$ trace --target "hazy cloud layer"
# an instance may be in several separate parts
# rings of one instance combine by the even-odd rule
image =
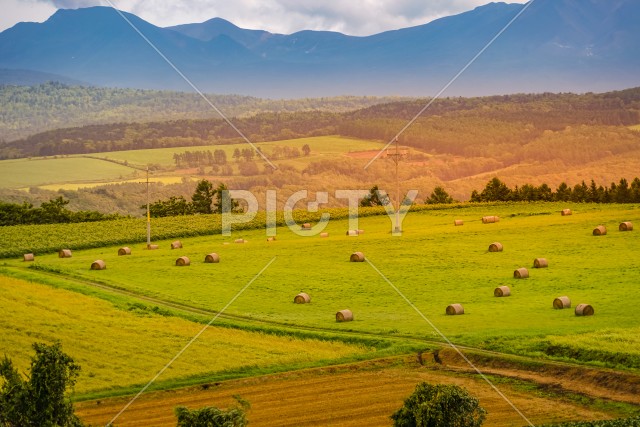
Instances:
[[[220,17],[230,21],[241,27],[287,34],[305,29],[337,31],[353,35],[368,35],[388,30],[423,24],[437,18],[466,11],[487,3],[488,0],[293,0],[200,0],[178,1],[154,0],[110,0],[117,8],[133,13],[158,26],[166,26],[204,21],[214,17]],[[110,4],[105,0],[3,0],[8,8],[7,15],[0,20],[1,29],[8,27],[7,21],[17,21],[43,20],[42,16],[58,8],[75,8]],[[526,0],[512,0],[523,4]]]

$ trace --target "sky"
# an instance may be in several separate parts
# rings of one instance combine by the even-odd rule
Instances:
[[[58,9],[86,7],[99,5],[110,6],[132,13],[158,26],[164,27],[173,25],[202,22],[215,17],[224,18],[243,28],[266,30],[275,33],[289,34],[301,30],[319,30],[338,31],[349,35],[364,36],[395,29],[424,24],[440,17],[460,13],[488,3],[490,0],[187,0],[0,0],[2,11],[0,15],[0,32],[21,21],[43,22]],[[511,3],[525,3],[527,0],[507,0]]]

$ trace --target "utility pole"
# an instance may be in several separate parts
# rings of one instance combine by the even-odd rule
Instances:
[[[399,150],[398,142],[398,138],[396,136],[395,141],[395,154],[390,154],[395,164],[395,169],[396,191],[396,199],[395,220],[395,224],[394,233],[401,233],[400,222],[399,217],[399,213],[401,202],[400,197],[399,174],[399,164],[401,157]]]
[[[146,195],[147,201],[146,205],[147,209],[147,247],[148,249],[151,243],[151,231],[150,218],[149,185],[149,168],[147,165],[146,172]]]

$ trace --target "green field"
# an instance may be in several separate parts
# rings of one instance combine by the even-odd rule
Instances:
[[[422,313],[451,340],[457,343],[522,354],[563,358],[640,369],[637,307],[639,300],[636,281],[640,274],[640,242],[636,232],[618,232],[620,221],[640,222],[640,205],[616,205],[526,204],[522,203],[420,211],[407,215],[402,238],[390,236],[391,221],[385,216],[361,218],[359,227],[366,231],[358,237],[346,237],[347,220],[331,221],[327,227],[330,238],[300,236],[280,226],[276,242],[266,242],[263,230],[235,232],[231,238],[215,235],[184,239],[184,250],[169,250],[169,241],[160,242],[160,251],[145,251],[140,243],[132,246],[133,256],[117,257],[117,246],[75,252],[72,259],[60,259],[55,255],[37,256],[36,265],[59,274],[103,284],[150,297],[212,311],[219,310],[275,256],[273,264],[228,308],[227,313],[262,324],[392,337],[442,341],[440,337],[375,270],[374,266]],[[596,309],[593,317],[575,317],[573,310],[553,310],[553,298],[567,294],[574,304],[589,303]],[[353,310],[355,322],[335,323],[334,314],[345,307]],[[452,303],[464,304],[465,316],[445,316],[445,308]],[[301,290],[311,294],[312,304],[292,305],[292,298]],[[494,298],[494,287],[508,285],[513,293],[509,298]],[[363,251],[370,263],[349,263],[349,255],[355,251]],[[102,272],[88,270],[94,259],[105,259],[108,268]],[[204,255],[211,252],[220,253],[221,264],[203,264]],[[519,280],[513,278],[514,269],[527,266],[531,278]],[[536,257],[548,258],[549,268],[536,270],[531,267]],[[606,236],[592,237],[592,229],[602,223],[610,229]],[[504,245],[504,253],[487,253],[488,244],[497,241]],[[495,214],[502,218],[498,224],[481,224],[480,217]],[[175,267],[176,257],[185,255],[191,259],[191,267]],[[573,216],[561,217],[558,211],[567,206],[574,210]],[[21,261],[6,261],[7,267],[25,267]],[[229,243],[240,236],[248,240],[246,244]],[[465,220],[464,226],[453,227],[453,219]],[[576,355],[571,350],[576,348],[586,350]]]
[[[199,146],[110,152],[92,154],[90,158],[79,155],[55,158],[55,157],[0,161],[0,188],[16,188],[39,187],[51,190],[66,189],[75,189],[117,182],[139,182],[144,175],[131,167],[145,168],[147,164],[154,164],[169,168],[174,166],[173,154],[188,151],[212,151],[222,148],[226,153],[229,164],[236,166],[232,156],[236,148],[242,149],[251,148],[247,143],[241,144]],[[308,163],[321,159],[344,155],[349,152],[373,150],[381,148],[381,143],[358,139],[329,136],[325,137],[305,138],[292,140],[255,143],[268,155],[271,151],[271,147],[276,145],[300,148],[306,144],[310,146],[311,152],[310,156],[275,161],[276,165],[287,164],[302,170]],[[180,182],[185,175],[178,175],[173,172],[162,172],[153,174],[153,181],[167,184]],[[130,167],[116,162],[127,162]]]

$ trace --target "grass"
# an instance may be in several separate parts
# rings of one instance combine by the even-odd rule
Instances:
[[[72,259],[59,259],[54,255],[38,256],[36,264],[68,275],[102,283],[152,297],[209,310],[221,310],[274,256],[276,260],[226,311],[242,318],[282,325],[436,340],[442,339],[368,263],[349,263],[349,255],[356,250],[364,252],[367,258],[390,282],[449,338],[457,343],[528,354],[539,348],[539,339],[548,336],[571,338],[580,334],[598,334],[613,328],[626,330],[640,327],[636,311],[637,278],[640,274],[640,261],[627,255],[640,252],[640,242],[633,233],[619,233],[616,226],[625,219],[640,223],[640,208],[634,205],[527,204],[522,203],[413,212],[406,217],[402,238],[389,235],[391,223],[387,216],[360,218],[360,226],[366,233],[357,237],[346,237],[347,220],[329,222],[330,238],[301,237],[280,226],[277,242],[266,242],[263,230],[236,231],[230,239],[217,235],[184,239],[184,249],[171,251],[166,240],[158,251],[146,251],[136,244],[131,257],[117,257],[116,246],[75,252]],[[571,310],[552,310],[552,300],[559,295],[569,295],[574,305],[584,302],[594,305],[596,316],[576,317]],[[626,354],[635,363],[638,357],[638,341],[607,340],[600,343],[601,352]],[[335,312],[346,307],[354,311],[355,321],[338,325],[334,319]],[[445,316],[445,307],[454,302],[465,306],[465,316]],[[301,306],[290,303],[299,291],[309,292],[313,303]],[[511,298],[493,298],[493,288],[503,285],[511,286]],[[513,269],[528,266],[531,278],[523,280],[512,279]],[[221,255],[221,264],[203,264],[204,254],[215,251]],[[537,256],[549,259],[549,269],[534,270],[531,265]],[[609,235],[594,238],[590,233],[597,224],[608,225]],[[174,267],[176,257],[189,255],[193,265],[185,268]],[[106,271],[89,271],[89,265],[96,259],[106,260]],[[490,214],[503,218],[498,224],[481,224],[479,217]],[[503,253],[487,253],[488,244],[499,240],[505,248]],[[578,360],[609,363],[594,351]],[[564,207],[571,207],[575,215],[562,218],[558,212]],[[250,241],[246,245],[225,244],[241,237]],[[568,353],[559,355],[537,351],[536,355],[566,358]],[[453,219],[463,219],[466,225],[454,228]],[[7,261],[7,265],[20,266],[21,262]]]
[[[126,162],[130,165],[140,168],[150,164],[156,164],[166,167],[175,166],[173,154],[188,151],[201,151],[221,149],[225,151],[228,161],[237,173],[236,163],[232,156],[236,148],[242,149],[251,148],[245,143],[240,144],[198,146],[109,152],[91,154],[91,159],[81,155],[56,158],[55,157],[0,161],[0,188],[16,188],[39,187],[51,190],[66,189],[74,189],[121,182],[139,182],[143,174],[116,162]],[[275,161],[276,164],[288,164],[301,170],[312,161],[340,156],[352,151],[376,150],[382,146],[379,142],[334,136],[325,136],[281,141],[256,143],[268,156],[273,145],[296,147],[300,150],[307,143],[311,149],[311,155],[298,158]],[[180,182],[183,175],[166,172],[152,177],[153,181],[167,184]]]
[[[21,371],[25,371],[32,353],[31,346],[33,342],[46,342],[61,341],[65,352],[69,353],[83,369],[76,388],[78,393],[117,388],[129,385],[146,383],[182,348],[196,335],[204,325],[168,315],[166,311],[151,308],[139,303],[130,303],[124,307],[118,307],[111,302],[73,292],[0,275],[0,304],[3,308],[0,326],[4,353],[14,361]],[[342,342],[279,336],[214,326],[208,328],[159,379],[166,381],[202,376],[231,377],[243,372],[270,372],[270,368],[313,365],[318,362],[326,363],[368,353],[372,350],[362,345],[350,345]]]
[[[17,188],[32,187],[55,183],[61,183],[111,181],[131,176],[133,169],[115,163],[92,159],[76,157],[58,158],[8,160],[0,161],[0,188]]]

